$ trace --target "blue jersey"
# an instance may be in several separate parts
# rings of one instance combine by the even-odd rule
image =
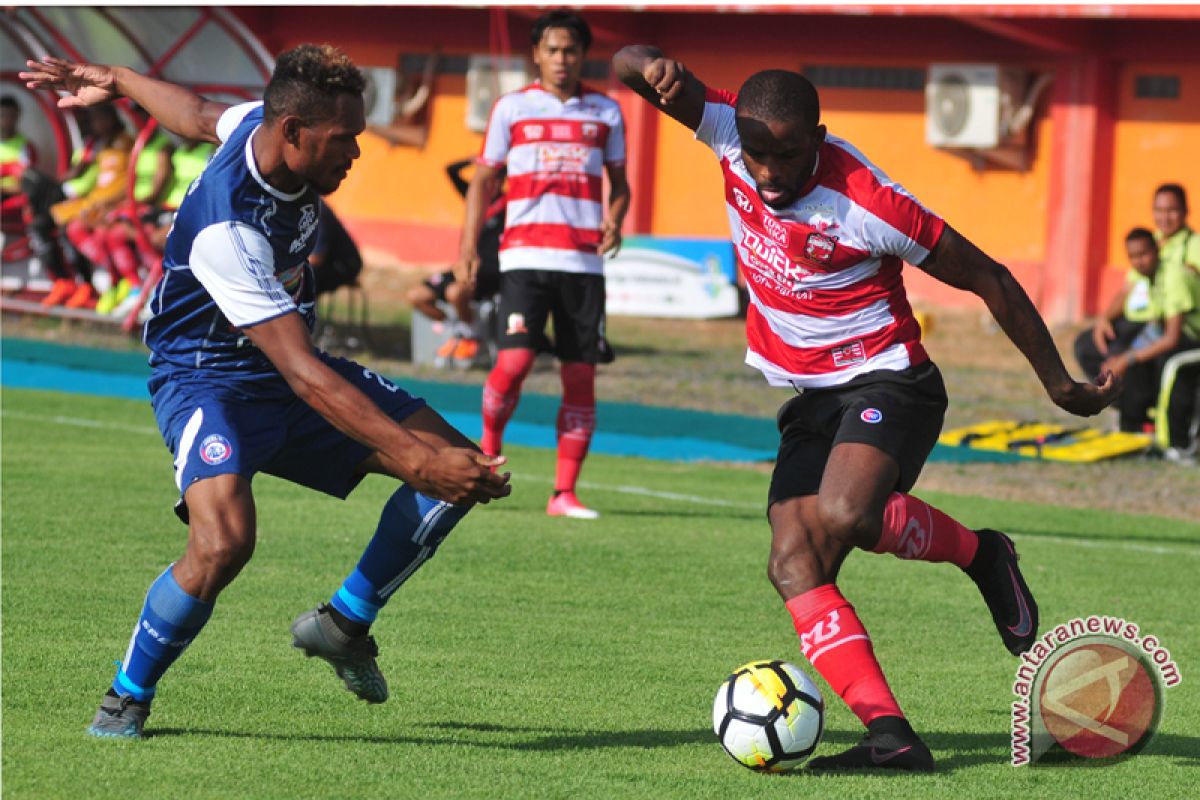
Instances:
[[[256,383],[255,390],[288,391],[279,373],[262,352],[244,335],[242,329],[294,312],[301,313],[311,332],[315,322],[314,278],[307,258],[314,244],[321,201],[311,186],[291,195],[269,185],[258,171],[251,144],[263,118],[262,103],[248,103],[228,109],[218,123],[217,132],[222,144],[200,176],[191,185],[179,209],[165,246],[162,278],[151,299],[144,339],[151,352],[152,388],[167,380],[194,379]]]

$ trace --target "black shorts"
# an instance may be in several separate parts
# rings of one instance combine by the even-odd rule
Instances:
[[[782,406],[777,419],[781,440],[770,488],[768,506],[782,499],[817,494],[827,461],[834,446],[843,443],[862,443],[876,447],[894,459],[901,469],[894,491],[907,492],[912,488],[941,431],[947,404],[947,395],[940,371],[931,360],[901,371],[881,370],[865,374],[843,385],[824,389],[808,389]]]
[[[500,273],[499,335],[498,349],[525,348],[554,353],[562,362],[611,363],[612,354],[605,337],[605,281],[603,275],[572,273],[548,270],[513,270]],[[553,316],[554,341],[551,345],[544,332],[548,316]]]

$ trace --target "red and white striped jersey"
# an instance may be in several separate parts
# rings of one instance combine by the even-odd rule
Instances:
[[[602,274],[603,262],[597,250],[602,238],[601,228],[604,217],[602,190],[605,165],[623,166],[625,159],[624,123],[618,104],[603,94],[582,86],[565,103],[536,83],[501,97],[493,108],[479,161],[494,167],[507,166],[507,218],[499,255],[501,271],[529,269]]]
[[[747,363],[761,371],[772,386],[823,387],[843,384],[859,374],[881,369],[900,370],[928,360],[901,278],[902,261],[916,264],[924,260],[941,235],[945,224],[847,142],[829,134],[820,150],[815,173],[796,201],[786,209],[773,209],[763,203],[743,162],[740,139],[735,124],[736,94],[710,90],[696,138],[711,147],[719,158],[724,177],[727,211],[738,260],[751,300],[747,315]]]

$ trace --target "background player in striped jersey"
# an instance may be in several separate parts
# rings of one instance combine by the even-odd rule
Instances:
[[[358,364],[317,351],[309,338],[315,322],[314,278],[310,264],[322,195],[336,191],[359,154],[357,137],[365,127],[362,74],[344,54],[331,46],[302,45],[279,56],[262,102],[229,107],[122,67],[77,64],[47,57],[20,75],[32,89],[64,89],[61,107],[85,106],[126,96],[139,103],[166,128],[185,137],[223,145],[191,186],[174,219],[145,331],[152,370],[149,386],[156,419],[173,456],[180,500],[175,509],[189,527],[186,552],[152,582],[122,662],[87,732],[98,737],[140,738],[160,678],[207,624],[217,597],[253,556],[256,538],[256,511],[251,482],[258,471],[344,499],[368,473],[384,473],[404,481],[384,506],[374,535],[355,568],[327,603],[300,615],[292,625],[293,646],[329,662],[350,691],[371,704],[389,697],[369,627],[392,594],[426,561],[473,504],[509,495],[508,476],[494,472],[504,459],[486,456],[421,400]]]
[[[500,247],[500,329],[497,363],[489,375],[483,391],[483,451],[492,455],[500,453],[503,432],[517,405],[521,387],[534,362],[548,316],[554,320],[554,350],[561,363],[563,398],[557,421],[558,451],[555,491],[546,507],[549,515],[591,519],[599,515],[579,502],[574,490],[595,426],[595,365],[612,359],[604,334],[605,290],[602,255],[616,252],[621,242],[621,227],[631,199],[625,172],[624,124],[616,101],[582,85],[580,78],[592,35],[586,22],[572,11],[554,10],[539,16],[531,28],[532,55],[540,77],[535,84],[500,98],[493,109],[482,152],[470,186],[456,274],[459,280],[471,282],[480,264],[477,244],[487,205],[507,168],[507,220]],[[603,174],[610,180],[607,201],[602,196]]]
[[[1116,397],[1120,381],[1107,372],[1094,384],[1072,381],[1035,306],[1009,273],[924,207],[847,142],[829,134],[820,122],[818,92],[799,74],[775,69],[750,76],[737,94],[709,90],[683,66],[652,47],[633,44],[612,59],[620,78],[648,101],[692,130],[720,158],[733,239],[752,302],[747,315],[748,363],[758,368],[772,385],[794,387],[800,394],[780,408],[781,443],[768,499],[772,541],[768,574],[793,618],[803,653],[869,730],[861,743],[841,754],[812,760],[812,769],[872,768],[932,770],[933,757],[905,718],[884,677],[863,624],[835,584],[841,563],[852,548],[935,562],[950,561],[966,571],[982,592],[1005,646],[1015,655],[1028,649],[1037,636],[1037,606],[1019,571],[1011,540],[996,530],[972,531],[908,493],[938,437],[947,400],[940,374],[925,352],[901,280],[902,262],[911,262],[943,282],[977,294],[1030,363],[1052,400],[1067,411],[1084,416],[1096,414]]]

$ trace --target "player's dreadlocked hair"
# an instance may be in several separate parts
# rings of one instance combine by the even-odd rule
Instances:
[[[333,114],[333,100],[339,93],[362,94],[365,87],[365,80],[361,72],[342,51],[331,45],[303,44],[280,55],[264,95],[264,121],[271,121],[287,115],[297,116],[307,124],[330,118]]]
[[[818,94],[812,83],[801,74],[789,71],[773,69],[756,73],[747,79],[738,92],[737,114],[771,122],[803,120],[809,128],[816,128],[820,121],[820,108]]]

